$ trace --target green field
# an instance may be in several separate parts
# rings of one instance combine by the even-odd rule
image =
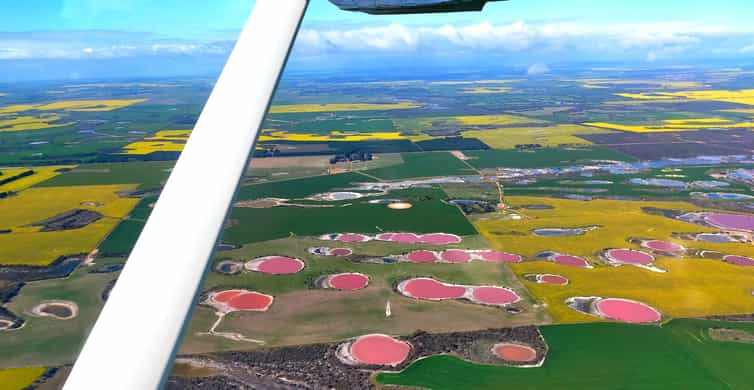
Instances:
[[[161,183],[166,180],[175,162],[170,161],[166,162],[141,162],[121,163],[91,164],[81,165],[69,172],[63,174],[40,184],[40,186],[54,187],[63,186],[94,185],[121,184],[140,184],[141,189],[151,189],[160,187]]]
[[[353,262],[346,258],[314,256],[306,250],[310,247],[336,245],[313,238],[286,238],[277,240],[248,244],[236,250],[218,252],[215,262],[231,259],[241,261],[247,261],[257,257],[275,254],[297,257],[304,260],[307,265],[300,273],[278,277],[255,272],[247,272],[236,275],[226,275],[215,272],[208,273],[204,289],[216,289],[222,287],[244,287],[253,286],[261,291],[275,295],[308,288],[306,284],[307,279],[326,273],[353,272],[364,272],[375,278],[383,278],[390,282],[401,280],[419,274],[432,274],[441,279],[459,283],[491,283],[501,276],[497,274],[504,271],[510,281],[516,280],[512,273],[500,264],[476,263],[462,265],[434,264],[414,264],[406,263],[398,265],[372,264],[362,264]],[[384,256],[401,254],[420,249],[437,249],[438,246],[423,244],[405,244],[376,241],[370,241],[363,243],[349,243],[347,246],[353,249],[357,256]],[[478,236],[465,237],[463,243],[446,246],[450,248],[488,249],[485,239]]]
[[[27,321],[21,329],[0,336],[0,348],[5,354],[0,363],[0,368],[27,366],[55,366],[72,363],[83,345],[84,339],[96,319],[103,304],[101,296],[107,282],[115,278],[116,274],[89,274],[86,269],[78,269],[68,278],[35,282],[27,284],[6,308],[12,311],[18,313]],[[63,321],[50,318],[33,317],[25,314],[38,304],[46,300],[66,300],[76,302],[79,307],[79,316],[73,319]]]
[[[307,178],[268,183],[248,185],[240,187],[238,195],[238,199],[256,199],[268,197],[284,198],[288,199],[303,198],[315,194],[351,187],[354,183],[363,182],[370,182],[375,181],[368,177],[355,173],[347,173],[343,174],[318,176]]]
[[[220,330],[241,332],[266,341],[271,346],[336,341],[366,333],[410,334],[419,329],[436,332],[541,323],[547,323],[549,318],[543,307],[533,307],[534,299],[523,287],[509,268],[502,264],[475,262],[468,264],[368,264],[351,261],[356,258],[402,254],[415,249],[438,249],[438,246],[402,244],[375,241],[347,245],[355,250],[351,258],[321,257],[309,254],[306,248],[328,244],[315,239],[292,238],[250,244],[236,250],[219,252],[218,259],[246,261],[262,256],[275,254],[297,257],[306,263],[304,270],[294,275],[276,276],[247,271],[237,275],[225,275],[210,271],[203,287],[205,292],[236,288],[254,289],[275,296],[275,303],[267,313],[231,313],[223,321]],[[510,314],[493,307],[484,307],[456,301],[434,302],[411,299],[396,294],[393,287],[398,282],[412,277],[429,275],[452,283],[504,285],[516,289],[522,297],[521,307],[527,308],[521,314]],[[233,342],[222,338],[197,335],[207,330],[215,318],[214,310],[202,305],[195,312],[182,353],[206,352],[216,350],[242,350],[259,348],[257,344]],[[354,292],[314,289],[310,289],[308,282],[320,276],[341,272],[362,272],[370,277],[368,288]],[[479,236],[464,237],[463,243],[447,246],[459,248],[480,249],[488,248],[486,242]],[[394,315],[386,318],[384,311],[387,299],[391,302]],[[280,324],[296,324],[291,326],[280,326]],[[456,320],[446,321],[450,316]]]
[[[325,134],[335,131],[346,132],[357,132],[361,133],[376,132],[388,132],[396,130],[392,120],[388,119],[353,118],[347,119],[335,119],[308,121],[290,124],[286,123],[280,124],[274,122],[274,127],[291,132],[299,132]]]
[[[399,165],[364,171],[365,173],[379,178],[385,180],[393,180],[423,177],[465,175],[475,175],[477,172],[462,161],[447,152],[424,152],[420,153],[405,153],[401,154],[404,163]]]
[[[385,373],[378,376],[378,383],[427,387],[435,390],[472,389],[617,389],[751,389],[754,382],[754,370],[750,370],[754,357],[752,345],[715,341],[708,336],[707,329],[711,327],[724,327],[754,331],[754,323],[727,323],[699,320],[675,320],[660,327],[607,323],[543,326],[541,330],[549,346],[549,353],[542,368],[514,368],[477,365],[449,356],[439,356],[419,361],[401,373]]]
[[[101,152],[117,150],[129,142],[128,138],[122,139],[106,137],[94,137],[77,134],[78,126],[64,126],[55,128],[7,133],[0,133],[0,164],[25,165],[33,164],[37,165],[41,164],[48,165],[61,163],[93,161]],[[32,144],[35,142],[48,142],[45,144]]]
[[[128,255],[135,244],[152,210],[150,205],[158,200],[154,197],[149,197],[141,200],[131,212],[127,219],[123,220],[107,237],[99,246],[100,256],[113,256]]]
[[[112,256],[125,255],[129,254],[136,242],[145,224],[144,222],[136,220],[124,220],[117,226],[99,246],[100,253],[104,256]]]
[[[534,183],[522,185],[518,184],[506,185],[506,193],[512,195],[549,195],[555,193],[582,193],[590,196],[589,190],[596,189],[603,189],[608,191],[597,192],[590,195],[603,197],[608,196],[626,196],[638,198],[655,198],[688,199],[691,192],[727,192],[751,194],[751,189],[747,186],[731,182],[729,186],[710,189],[698,188],[676,189],[653,186],[647,186],[631,184],[630,180],[636,178],[655,178],[675,180],[689,183],[695,181],[705,181],[716,180],[707,174],[716,167],[683,167],[664,172],[658,169],[636,174],[616,175],[601,175],[589,177],[567,177],[552,179],[538,180]],[[591,180],[612,181],[614,184],[588,184]],[[730,165],[729,170],[735,167]]]
[[[230,226],[223,235],[223,241],[241,244],[283,238],[293,235],[302,236],[310,236],[341,232],[374,233],[384,231],[403,231],[420,233],[437,232],[446,232],[461,235],[473,235],[477,232],[456,207],[442,202],[446,195],[439,189],[413,189],[389,193],[388,198],[401,198],[413,203],[414,207],[407,210],[392,210],[383,205],[368,204],[362,199],[350,202],[340,202],[329,208],[314,208],[280,207],[264,209],[242,208],[235,208],[230,217]],[[306,192],[306,188],[298,188],[292,185],[289,190],[299,190],[299,194]],[[343,207],[346,203],[352,205]]]
[[[634,161],[635,159],[622,153],[601,147],[592,147],[588,148],[556,149],[538,149],[529,151],[509,150],[468,151],[464,152],[469,158],[468,163],[479,169],[500,167],[515,168],[534,168],[555,167],[577,165],[580,161],[589,160],[605,160]]]

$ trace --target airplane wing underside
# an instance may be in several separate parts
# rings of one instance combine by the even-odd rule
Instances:
[[[500,0],[329,0],[334,4],[343,10],[364,12],[371,14],[405,14],[428,13],[461,12],[468,11],[481,11],[488,1],[502,1]]]

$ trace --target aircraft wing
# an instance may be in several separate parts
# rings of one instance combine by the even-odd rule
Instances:
[[[504,0],[329,0],[334,4],[343,10],[352,11],[358,11],[373,14],[404,14],[427,13],[454,12],[475,11],[481,11],[488,1],[506,1]]]
[[[201,286],[241,178],[247,169],[249,158],[309,0],[257,0],[255,7],[233,50],[155,207],[91,332],[64,387],[68,390],[114,389],[143,390],[160,388],[171,371],[173,358],[178,349]]]
[[[179,347],[232,203],[240,180],[244,175],[261,127],[307,6],[309,0],[257,0],[255,7],[232,52],[137,242],[81,352],[65,385],[65,390],[92,389],[156,389],[161,387],[171,371],[174,357]],[[343,9],[379,14],[481,10],[488,0],[330,0]]]

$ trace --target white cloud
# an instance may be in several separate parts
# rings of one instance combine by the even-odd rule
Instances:
[[[571,59],[598,60],[621,58],[645,59],[649,61],[687,55],[739,55],[754,52],[754,26],[749,30],[724,26],[691,24],[682,22],[608,25],[575,23],[529,23],[520,21],[506,24],[497,24],[489,22],[460,25],[418,26],[398,24],[359,26],[351,24],[335,27],[322,25],[301,31],[296,46],[296,53],[305,57],[324,57],[331,54],[362,55],[399,54],[455,57],[462,57],[466,54],[501,55],[531,63],[544,59],[549,62]],[[0,33],[0,59],[81,58],[106,58],[152,56],[201,55],[227,55],[234,42],[228,39],[235,34],[225,34],[222,38],[214,35],[204,40],[171,39],[147,33],[131,33],[107,31],[74,31],[68,32]],[[91,13],[107,12],[109,5],[101,8],[95,0],[69,0],[68,5],[84,4]],[[128,7],[130,3],[126,2],[117,7]]]
[[[754,53],[754,44],[750,45],[748,45],[739,49],[738,52],[744,54]]]
[[[232,46],[233,41],[217,42],[198,42],[182,40],[161,38],[151,34],[102,31],[74,31],[68,32],[0,33],[0,59],[11,59],[15,60],[30,59],[53,59],[112,58],[171,55],[226,55]]]
[[[550,73],[550,69],[546,64],[542,63],[538,63],[531,65],[527,70],[527,75],[528,75],[532,76],[545,74]]]
[[[446,25],[431,27],[406,26],[398,24],[376,27],[353,28],[309,29],[302,32],[297,49],[311,54],[325,52],[398,52],[426,50],[455,52],[467,50],[507,52],[517,53],[525,51],[599,53],[605,55],[619,55],[635,51],[644,56],[654,51],[654,56],[677,54],[713,42],[754,37],[754,29],[745,30],[721,26],[674,22],[670,23],[625,24],[611,25],[593,25],[570,23],[535,23],[517,22],[506,24],[495,24],[487,22],[460,26]]]

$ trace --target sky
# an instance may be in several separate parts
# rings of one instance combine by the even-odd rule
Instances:
[[[556,65],[581,62],[648,64],[684,64],[723,59],[745,62],[754,59],[754,2],[747,0],[514,0],[489,3],[483,12],[400,16],[377,16],[341,11],[325,0],[312,0],[290,62],[295,69],[354,68],[383,63],[411,65],[418,56],[427,64],[464,67],[482,63],[498,66],[526,67],[537,64]],[[122,73],[165,75],[216,72],[223,62],[254,4],[254,0],[0,0],[0,82],[40,77],[61,78],[114,77]]]

